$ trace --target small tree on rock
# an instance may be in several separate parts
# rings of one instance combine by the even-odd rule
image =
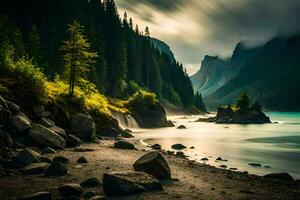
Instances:
[[[248,109],[250,105],[250,99],[248,94],[244,92],[240,94],[236,100],[237,104],[237,105],[239,108],[240,109]]]

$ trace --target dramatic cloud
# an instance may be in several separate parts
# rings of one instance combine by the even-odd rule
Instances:
[[[189,73],[193,73],[199,67],[204,55],[208,54],[219,55],[225,57],[230,56],[236,44],[241,40],[247,41],[249,45],[254,45],[263,43],[272,37],[278,35],[288,35],[300,32],[299,20],[300,21],[300,0],[115,0],[121,13],[127,10],[129,15],[133,18],[135,23],[139,24],[141,29],[146,26],[150,26],[151,35],[166,42],[170,45],[179,61],[183,62]]]

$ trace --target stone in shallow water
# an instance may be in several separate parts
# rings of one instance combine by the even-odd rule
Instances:
[[[171,148],[177,150],[181,150],[187,148],[187,147],[181,144],[175,144],[171,146]]]
[[[133,166],[136,171],[142,171],[152,175],[159,179],[170,179],[171,177],[170,167],[169,166],[167,162],[164,158],[160,153],[156,151],[152,151],[142,156],[137,160],[134,162]]]
[[[162,187],[159,181],[154,177],[150,175],[143,172],[116,172],[114,173],[108,173],[110,174],[105,173],[103,177],[103,187],[104,191],[107,196],[121,196],[137,194],[146,191],[150,191],[155,190],[163,188]]]

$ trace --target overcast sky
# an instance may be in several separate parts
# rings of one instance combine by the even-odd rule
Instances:
[[[135,23],[139,24],[141,30],[148,25],[152,36],[168,43],[175,54],[177,60],[183,63],[190,74],[195,73],[199,68],[204,55],[219,55],[223,57],[231,56],[235,46],[239,41],[246,41],[250,45],[254,45],[263,43],[275,35],[284,35],[299,32],[300,28],[300,0],[115,0],[118,7],[120,15],[123,16],[124,11],[127,11],[129,17],[132,17]]]

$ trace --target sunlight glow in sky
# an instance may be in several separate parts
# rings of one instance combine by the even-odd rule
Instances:
[[[159,39],[167,43],[173,51],[177,60],[183,63],[189,74],[195,73],[200,66],[202,60],[205,55],[219,55],[223,57],[227,57],[231,55],[236,45],[239,41],[246,41],[250,45],[255,45],[263,43],[269,39],[279,34],[283,35],[297,33],[300,31],[299,21],[300,17],[300,0],[115,0],[121,17],[126,10],[129,17],[132,17],[135,24],[139,24],[140,30],[142,30],[149,25],[151,36]]]

